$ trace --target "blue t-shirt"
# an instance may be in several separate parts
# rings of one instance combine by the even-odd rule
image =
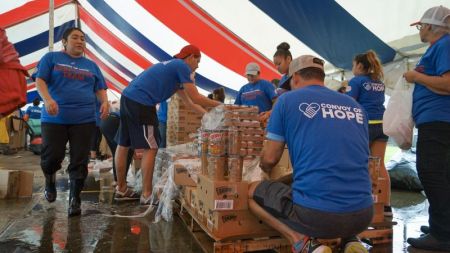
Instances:
[[[259,80],[255,83],[249,83],[245,85],[240,89],[238,94],[236,97],[235,104],[240,105],[258,106],[259,112],[263,112],[271,110],[272,106],[272,99],[276,98],[275,88],[273,84],[265,80]]]
[[[29,115],[29,118],[32,119],[40,119],[41,117],[41,115],[42,107],[33,105],[28,107],[25,114]]]
[[[352,78],[349,82],[349,86],[347,94],[353,97],[357,101],[361,104],[368,114],[370,120],[382,120],[385,109],[384,105],[385,97],[385,88],[384,84],[380,81],[372,80],[369,76],[363,75],[359,75]]]
[[[168,104],[166,100],[161,102],[159,108],[157,112],[157,116],[160,123],[161,122],[166,123],[167,121]]]
[[[288,92],[279,98],[272,111],[267,130],[267,139],[287,143],[293,168],[293,179],[292,190],[294,203],[310,208],[328,212],[335,212],[339,213],[355,211],[372,206],[371,185],[368,169],[369,146],[368,127],[367,117],[362,107],[353,99],[346,95],[338,93],[323,86],[313,85]]]
[[[153,106],[166,100],[172,96],[178,89],[183,89],[183,83],[193,83],[190,77],[192,71],[188,65],[181,59],[174,59],[156,64],[144,71],[133,80],[130,83],[123,91],[122,95],[123,95],[132,100],[141,104],[149,106]]]
[[[42,111],[41,122],[61,124],[79,124],[95,122],[95,114],[96,92],[100,89],[106,89],[107,87],[103,76],[97,65],[92,61],[84,57],[74,58],[64,52],[50,52],[42,57],[37,67],[36,73],[36,77],[44,80],[47,84],[49,93],[59,106],[59,113],[56,115],[49,115],[44,107]]]
[[[424,123],[437,121],[450,122],[450,95],[438,95],[430,90],[425,86],[419,83],[415,83],[415,88],[413,94],[413,109],[412,111],[414,120],[417,126]],[[429,47],[416,66],[415,70],[430,76],[441,76],[450,70],[450,35],[447,34],[442,36],[439,40]]]

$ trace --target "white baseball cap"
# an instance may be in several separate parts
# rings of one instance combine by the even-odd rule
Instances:
[[[447,8],[441,5],[442,6],[436,6],[431,8],[426,11],[425,12],[420,20],[411,24],[410,26],[414,26],[415,25],[424,23],[425,24],[429,24],[441,26],[446,27],[450,27],[450,20],[446,20],[450,15],[450,9]]]
[[[253,62],[246,64],[246,69],[245,74],[248,75],[256,75],[260,72],[260,68],[258,64]]]
[[[279,87],[284,89],[289,90],[291,89],[290,84],[290,80],[295,72],[296,72],[303,69],[312,67],[321,69],[323,72],[324,68],[324,61],[321,59],[317,57],[310,55],[302,55],[292,60],[289,66],[289,69],[287,78]]]

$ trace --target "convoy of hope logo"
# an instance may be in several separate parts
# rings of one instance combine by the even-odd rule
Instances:
[[[364,123],[364,114],[360,108],[343,105],[339,105],[324,103],[319,104],[317,103],[301,103],[299,106],[299,110],[307,117],[311,119],[315,117],[320,110],[322,113],[322,117],[325,119],[330,118],[328,119],[350,120],[354,119],[357,123],[362,124]]]

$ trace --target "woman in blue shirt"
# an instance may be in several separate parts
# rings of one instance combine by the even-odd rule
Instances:
[[[70,145],[70,162],[68,166],[70,185],[70,192],[68,213],[69,217],[81,214],[81,203],[80,194],[88,173],[87,169],[91,137],[94,131],[95,123],[96,97],[100,102],[100,114],[102,119],[108,114],[108,102],[106,92],[106,84],[98,66],[92,61],[84,57],[84,52],[86,45],[84,32],[78,28],[69,28],[64,32],[62,40],[64,47],[63,51],[46,53],[41,59],[36,69],[36,86],[44,102],[41,119],[42,123],[42,140],[41,167],[44,173],[46,181],[44,194],[49,203],[56,200],[55,174],[60,168],[65,155],[65,148],[68,141]]]
[[[350,80],[347,94],[351,96],[362,105],[368,115],[369,121],[369,143],[371,155],[380,158],[380,168],[379,172],[381,177],[386,178],[389,187],[381,194],[385,195],[381,198],[386,200],[385,207],[385,213],[387,214],[391,213],[390,202],[390,179],[384,164],[384,158],[388,137],[383,132],[382,120],[385,109],[384,105],[385,97],[385,88],[384,84],[381,80],[383,79],[383,72],[382,65],[375,52],[370,50],[365,53],[354,56],[352,71],[355,76]]]
[[[290,49],[290,45],[285,42],[283,42],[277,46],[277,49],[273,57],[273,62],[279,72],[282,76],[279,82],[279,88],[277,88],[277,94],[280,95],[288,90],[290,90],[290,86],[288,82],[286,82],[288,78],[287,79],[288,74],[289,66],[292,60],[292,55],[289,49]]]
[[[278,84],[278,88],[275,89],[275,92],[278,98],[282,94],[291,89],[288,80],[288,74],[289,66],[292,60],[292,55],[290,51],[290,46],[287,42],[283,42],[278,45],[275,53],[273,57],[273,62],[278,71],[282,76]],[[266,124],[270,116],[271,110],[261,114],[260,119],[262,123]]]

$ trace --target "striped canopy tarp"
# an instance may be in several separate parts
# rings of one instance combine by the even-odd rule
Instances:
[[[409,27],[410,23],[420,18],[423,12],[430,7],[442,4],[448,6],[450,0],[398,0],[394,1],[322,0],[318,1],[300,0],[229,0],[225,1],[217,0],[80,0],[76,2],[68,0],[55,0],[54,22],[55,50],[61,50],[61,34],[67,27],[80,26],[87,36],[87,48],[86,55],[99,65],[111,89],[119,93],[138,74],[153,64],[169,59],[187,44],[195,44],[202,50],[202,58],[197,75],[197,85],[203,93],[223,86],[230,97],[236,95],[239,88],[247,82],[244,74],[245,64],[256,61],[261,67],[261,77],[268,80],[280,77],[271,61],[277,45],[283,41],[289,42],[294,57],[301,54],[314,54],[326,59],[329,78],[349,78],[352,56],[370,49],[376,50],[386,68],[388,85],[396,77],[390,77],[389,72],[398,76],[401,72],[398,66],[407,67],[408,60],[421,55],[427,47],[421,43],[416,29]],[[4,27],[20,55],[22,64],[32,71],[41,57],[48,51],[49,23],[49,0],[16,0],[1,2],[0,7],[0,26]],[[28,86],[30,100],[36,96],[35,84],[30,80]]]

